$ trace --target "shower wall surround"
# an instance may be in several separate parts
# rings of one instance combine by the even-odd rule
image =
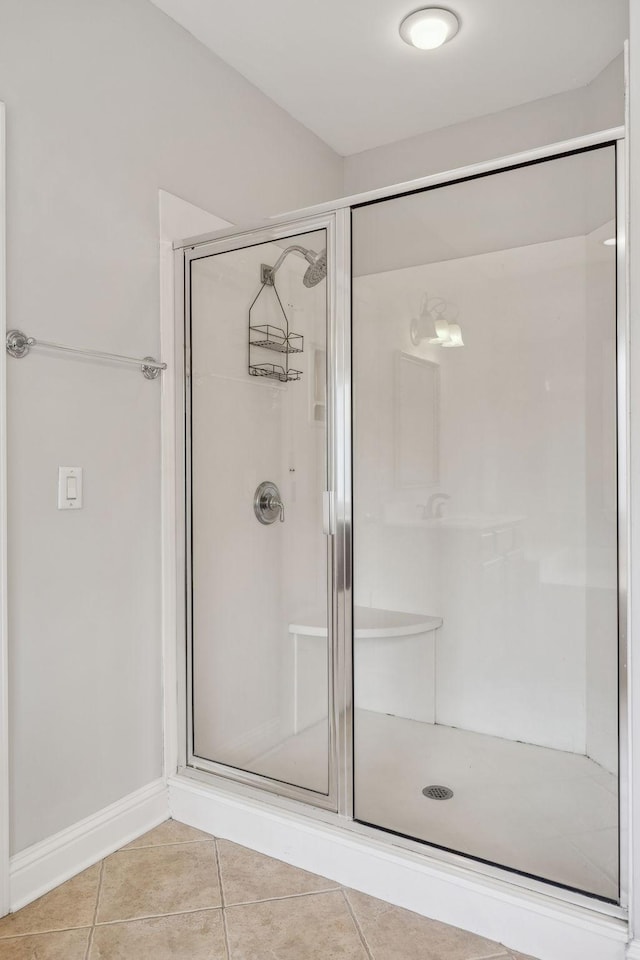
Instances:
[[[360,540],[354,587],[358,604],[441,616],[444,622],[437,643],[436,722],[591,756],[612,771],[617,770],[616,658],[611,656],[611,625],[616,616],[615,467],[615,328],[611,325],[614,249],[602,245],[607,229],[592,234],[354,278],[358,336],[353,368],[362,408],[355,411],[359,479],[355,510]],[[438,440],[439,477],[421,486],[402,486],[397,477],[397,419],[428,423],[429,409],[399,409],[394,365],[403,354],[439,365]],[[466,346],[457,350],[411,341],[410,325],[426,292],[455,305]],[[509,580],[521,596],[535,589],[535,572],[542,564],[541,583],[528,620],[516,606],[505,609],[503,587]],[[572,547],[559,554],[548,550],[559,527]],[[427,502],[441,494],[440,523]]]

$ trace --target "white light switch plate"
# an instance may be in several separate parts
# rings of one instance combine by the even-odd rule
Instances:
[[[82,508],[83,498],[82,499],[83,476],[83,470],[79,467],[59,467],[58,486],[58,509],[78,509]]]

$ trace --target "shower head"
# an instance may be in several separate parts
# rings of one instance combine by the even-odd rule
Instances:
[[[306,258],[310,264],[305,273],[303,279],[303,283],[307,288],[311,288],[315,286],[327,276],[327,261],[326,248],[319,253],[311,251],[307,251]]]
[[[277,271],[289,253],[296,252],[302,255],[308,261],[309,265],[303,277],[303,284],[308,288],[315,287],[327,274],[327,265],[326,248],[319,253],[298,245],[292,245],[285,249],[272,268],[264,263],[261,267],[261,278],[263,283],[273,285]]]

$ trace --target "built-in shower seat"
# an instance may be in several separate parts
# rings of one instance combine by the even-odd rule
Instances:
[[[431,723],[435,722],[435,661],[437,632],[442,625],[442,618],[433,616],[358,606],[354,608],[354,703],[358,708]],[[296,734],[327,716],[327,614],[316,610],[288,624],[294,647],[294,726]]]

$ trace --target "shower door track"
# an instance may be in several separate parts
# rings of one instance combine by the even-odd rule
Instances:
[[[453,865],[493,879],[613,918],[626,918],[630,870],[629,841],[620,844],[620,905],[542,880],[357,822],[353,819],[352,754],[353,707],[351,650],[352,604],[351,375],[350,340],[351,276],[350,222],[352,209],[375,201],[408,195],[610,145],[616,147],[617,325],[618,560],[620,836],[627,839],[630,828],[630,734],[627,666],[629,609],[629,441],[628,270],[626,257],[628,178],[624,127],[617,127],[595,133],[307,208],[244,228],[231,228],[174,243],[176,274],[176,375],[179,397],[184,386],[183,349],[188,377],[188,345],[181,341],[185,310],[190,309],[184,291],[185,261],[198,248],[214,243],[217,250],[232,250],[261,240],[282,238],[295,231],[301,233],[331,221],[335,226],[329,276],[334,273],[329,302],[328,349],[332,357],[328,386],[331,414],[329,426],[330,475],[337,495],[338,515],[333,542],[333,626],[336,639],[332,671],[335,696],[331,748],[335,783],[327,801],[310,799],[308,792],[203,760],[194,765],[186,747],[190,726],[188,701],[186,637],[190,586],[188,549],[178,579],[178,640],[178,722],[177,781],[193,784],[211,782],[211,774],[226,793],[236,791],[239,797],[263,798],[271,807],[301,813],[365,838],[374,838],[410,855],[418,853],[432,864]],[[177,463],[187,465],[188,436],[178,426]],[[188,484],[177,470],[177,502],[188,505]],[[185,408],[178,411],[178,424],[186,412],[187,396],[181,393]],[[188,542],[186,524],[177,533]]]

